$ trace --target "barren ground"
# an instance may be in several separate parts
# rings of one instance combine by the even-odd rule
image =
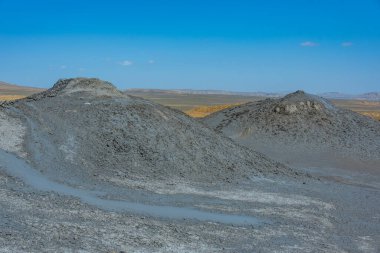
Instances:
[[[83,87],[75,85],[61,97],[59,91],[4,106],[0,111],[0,252],[378,252],[380,248],[380,197],[379,174],[373,172],[359,173],[354,163],[349,162],[352,170],[341,170],[329,167],[305,167],[289,168],[236,144],[228,139],[218,135],[185,115],[142,100],[125,97],[108,86],[91,93],[72,91]],[[140,137],[140,148],[128,146],[128,142],[108,148],[106,140],[96,137],[96,131],[103,131],[109,127],[100,123],[108,122],[115,127],[108,137],[133,141],[130,136]],[[153,146],[156,153],[170,150],[173,159],[169,156],[164,159],[146,148]],[[135,128],[122,127],[125,123],[120,120],[120,114],[127,110],[123,117]],[[106,152],[113,159],[107,160],[100,156]],[[206,155],[192,149],[202,147]],[[227,161],[234,161],[237,167],[232,167]],[[172,161],[176,162],[177,167],[171,167]],[[177,126],[183,135],[177,135]],[[177,144],[169,147],[166,142]],[[204,140],[195,141],[202,135]],[[101,157],[97,161],[93,154]],[[91,164],[95,159],[99,164]],[[159,160],[150,161],[157,156]]]

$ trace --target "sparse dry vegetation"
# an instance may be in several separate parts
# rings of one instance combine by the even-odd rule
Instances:
[[[20,99],[42,91],[45,89],[39,88],[29,87],[14,85],[10,84],[0,81],[0,101],[6,101]]]
[[[192,117],[197,118],[202,118],[207,116],[215,112],[229,108],[235,106],[242,104],[240,103],[235,103],[233,104],[226,104],[207,106],[202,106],[196,107],[190,110],[185,111],[185,113]]]
[[[25,97],[26,96],[16,95],[0,95],[0,100],[6,101],[20,99]]]
[[[355,100],[332,100],[332,101],[336,106],[354,111],[361,114],[371,117],[377,120],[380,120],[380,101],[375,101]]]

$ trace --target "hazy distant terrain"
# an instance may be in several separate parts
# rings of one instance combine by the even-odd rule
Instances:
[[[325,93],[317,94],[325,98],[330,99],[345,99],[350,100],[348,99],[363,100],[376,101],[380,101],[380,92],[371,92],[360,94],[355,95],[351,94],[347,94],[335,92],[329,92]]]
[[[254,93],[247,93],[248,95],[237,95],[234,93],[223,92],[226,94],[220,94],[220,91],[214,91],[218,94],[212,94],[212,91],[196,91],[180,90],[182,91],[160,90],[132,89],[124,91],[128,94],[144,98],[163,105],[169,106],[187,113],[191,116],[200,117],[206,116],[221,109],[224,109],[230,106],[249,102],[258,101],[270,97],[279,97],[285,94],[280,93],[255,93],[256,95],[249,95]],[[354,99],[352,98],[348,99],[336,98],[332,99],[333,95],[328,93],[329,100],[335,105],[342,108],[349,109],[380,120],[380,101],[368,101],[360,99]],[[341,93],[334,93],[336,97],[342,97],[345,95],[338,95]]]
[[[331,100],[336,106],[354,111],[362,114],[368,116],[372,117],[378,120],[380,120],[380,101],[376,101],[356,100],[350,100],[334,99],[332,100]]]
[[[43,91],[45,89],[31,87],[21,86],[10,84],[0,81],[0,100],[7,100],[16,99],[31,95],[32,94]]]
[[[205,95],[230,95],[239,96],[262,97],[281,97],[285,96],[288,92],[242,92],[219,90],[203,90],[181,89],[168,90],[158,89],[143,89],[133,88],[125,90],[128,93],[157,93],[178,94],[182,94]],[[380,101],[380,92],[371,92],[360,94],[349,94],[337,92],[327,92],[323,93],[315,94],[328,99],[356,99],[361,100]]]
[[[142,90],[134,89],[132,90],[126,90],[125,92],[130,95],[141,97],[155,102],[164,105],[172,107],[179,110],[184,111],[190,110],[196,107],[203,106],[207,106],[229,104],[244,103],[263,99],[262,96],[237,95],[223,94],[206,94],[175,92],[171,91],[159,90]]]

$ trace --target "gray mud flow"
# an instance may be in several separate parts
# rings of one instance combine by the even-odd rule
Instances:
[[[186,219],[213,222],[236,225],[260,225],[264,223],[263,221],[254,217],[241,215],[233,215],[217,213],[207,212],[191,208],[167,206],[161,206],[144,204],[121,200],[110,200],[100,198],[101,193],[79,189],[55,182],[46,177],[34,169],[25,162],[14,155],[0,149],[0,168],[9,174],[22,180],[29,185],[38,190],[43,191],[49,191],[68,196],[76,197],[85,203],[92,205],[104,210],[113,211],[120,211],[129,212],[140,215],[145,215],[159,218],[170,219]]]

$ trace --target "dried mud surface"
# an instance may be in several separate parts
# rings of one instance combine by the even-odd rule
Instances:
[[[123,95],[109,83],[94,79],[69,79],[60,81],[50,90],[22,100],[3,104],[0,110],[0,133],[2,138],[0,148],[0,252],[375,252],[379,251],[380,231],[380,188],[369,180],[377,180],[372,174],[360,174],[360,178],[346,170],[331,169],[324,171],[309,168],[291,168],[222,136],[180,112],[134,97]],[[143,206],[146,210],[127,209],[133,205]],[[197,215],[191,215],[195,209]]]

